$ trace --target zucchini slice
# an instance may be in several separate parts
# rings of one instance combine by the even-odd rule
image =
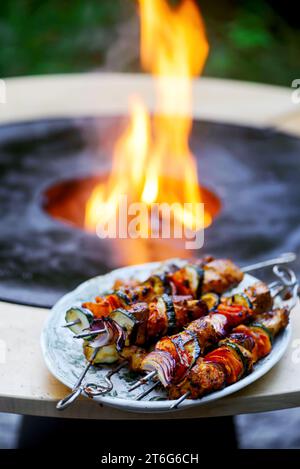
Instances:
[[[125,345],[129,345],[131,336],[134,329],[137,326],[138,322],[134,316],[133,314],[126,310],[121,308],[119,308],[115,310],[110,314],[110,318],[114,320],[120,326],[121,326],[126,333],[126,339]]]
[[[234,294],[231,298],[231,304],[239,305],[244,306],[248,308],[252,308],[252,304],[250,300],[246,294],[242,293],[236,293],[238,294]]]
[[[210,292],[201,296],[201,300],[203,300],[206,304],[208,308],[209,311],[216,309],[220,302],[220,298],[218,294],[211,292]]]
[[[176,317],[174,307],[174,305],[171,297],[165,294],[162,295],[162,296],[158,298],[157,303],[157,307],[167,315],[168,325],[167,334],[172,334],[176,328]]]
[[[153,275],[145,282],[143,283],[148,284],[150,284],[154,291],[157,295],[168,294],[172,293],[171,292],[171,287],[166,274],[162,273],[163,274],[157,274]]]
[[[191,353],[193,357],[193,361],[191,365],[192,367],[200,355],[201,350],[200,347],[197,336],[196,335],[193,331],[185,331],[190,335],[193,340],[192,344],[188,347],[189,352]]]
[[[262,324],[258,322],[253,322],[250,326],[251,329],[259,328],[265,332],[269,338],[271,345],[273,344],[274,339],[273,335],[269,329]]]
[[[65,318],[66,323],[71,323],[75,321],[79,321],[77,323],[71,326],[69,326],[69,328],[74,334],[78,334],[82,332],[83,330],[88,329],[89,329],[92,322],[94,318],[93,314],[87,309],[79,307],[70,308],[66,313]]]
[[[113,293],[121,300],[123,305],[126,306],[130,305],[131,303],[130,297],[124,292],[120,290],[116,291]]]
[[[195,297],[195,298],[199,298],[201,294],[202,286],[203,282],[204,272],[202,268],[196,265],[189,264],[185,267],[185,271],[187,275],[187,279],[189,282],[190,287]]]
[[[238,344],[237,344],[229,339],[226,339],[220,343],[234,350],[236,354],[242,363],[243,365],[243,371],[241,375],[240,374],[239,379],[243,376],[247,374],[249,367],[249,360],[242,352]]]
[[[114,363],[119,359],[119,355],[114,344],[112,344],[100,348],[93,362],[93,364],[110,364]],[[88,346],[88,342],[84,342],[84,346],[83,348],[84,354],[87,360],[90,361],[93,354],[95,350],[95,348]]]

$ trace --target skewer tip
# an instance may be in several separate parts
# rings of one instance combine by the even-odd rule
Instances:
[[[69,322],[61,326],[64,328],[68,328],[80,323],[81,322],[80,319],[76,319],[76,320]]]
[[[149,373],[145,376],[141,378],[129,388],[128,392],[132,392],[135,389],[148,382],[151,378],[155,376],[157,372],[155,370]]]
[[[179,398],[172,404],[170,406],[170,410],[177,409],[180,404],[190,395],[190,391],[188,391]]]

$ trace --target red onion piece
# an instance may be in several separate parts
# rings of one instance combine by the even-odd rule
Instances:
[[[94,348],[99,347],[103,347],[110,344],[115,343],[117,351],[121,351],[125,344],[125,333],[122,327],[115,321],[108,317],[97,321],[97,327],[93,324],[90,330],[97,330],[97,328],[100,328],[100,321],[101,323],[101,328],[105,330],[102,332],[94,339],[89,342],[89,345]]]
[[[93,331],[100,330],[104,328],[104,320],[101,318],[95,318],[97,319],[93,319],[93,321],[88,330]]]
[[[110,344],[113,340],[114,336],[114,331],[110,324],[106,321],[102,321],[102,326],[100,327],[106,330],[95,337],[95,338],[90,341],[89,342],[89,346],[95,348],[99,347],[103,347]],[[95,331],[98,328],[94,328]],[[93,327],[90,329],[93,330]],[[99,328],[99,323],[98,326]]]
[[[218,313],[213,313],[211,318],[214,328],[220,337],[224,337],[226,334],[226,327],[228,324],[228,320],[226,316]]]
[[[123,329],[117,322],[112,319],[108,317],[107,321],[111,328],[113,332],[113,335],[116,346],[117,351],[120,352],[123,348],[125,344],[126,337],[125,332]]]
[[[173,357],[167,352],[158,350],[154,350],[154,351],[148,354],[143,361],[142,368],[147,371],[156,371],[159,379],[163,385],[163,386],[167,387],[171,383],[176,367],[176,363]]]

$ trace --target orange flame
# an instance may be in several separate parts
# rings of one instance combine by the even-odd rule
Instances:
[[[166,0],[139,0],[141,32],[141,59],[143,67],[156,77],[158,112],[151,121],[146,108],[136,96],[132,101],[130,108],[130,124],[116,144],[114,152],[112,170],[108,181],[96,187],[91,196],[86,208],[85,226],[94,231],[98,223],[110,218],[118,210],[118,197],[122,194],[127,195],[129,201],[135,202],[176,204],[173,209],[174,218],[188,228],[197,229],[208,226],[212,221],[210,213],[206,213],[199,227],[196,211],[192,208],[202,201],[197,175],[196,164],[188,143],[192,125],[192,87],[191,78],[201,73],[208,53],[208,45],[202,20],[199,11],[192,0],[183,0],[177,8],[171,7]],[[182,204],[190,204],[188,211]],[[103,212],[103,202],[107,207]]]

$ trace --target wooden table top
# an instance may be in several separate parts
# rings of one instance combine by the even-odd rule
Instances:
[[[82,398],[61,414],[55,409],[56,401],[68,393],[68,389],[51,376],[44,363],[40,346],[40,333],[50,310],[0,302],[0,412],[8,412],[33,415],[77,418],[106,419],[130,419],[141,418],[141,414],[130,413],[98,405],[87,399]],[[152,80],[146,76],[111,74],[85,74],[20,78],[6,80],[7,104],[0,104],[0,123],[31,119],[80,115],[115,114],[126,112],[128,96],[134,92],[142,95],[152,110],[154,97]],[[259,126],[270,125],[296,135],[300,135],[300,106],[291,102],[292,90],[277,87],[214,79],[202,79],[194,83],[194,116],[209,120]],[[225,415],[272,410],[300,406],[300,305],[292,312],[292,338],[287,351],[282,359],[267,375],[243,390],[225,398],[189,410],[159,415],[159,418],[190,418]],[[158,414],[142,414],[143,419],[158,418]]]

